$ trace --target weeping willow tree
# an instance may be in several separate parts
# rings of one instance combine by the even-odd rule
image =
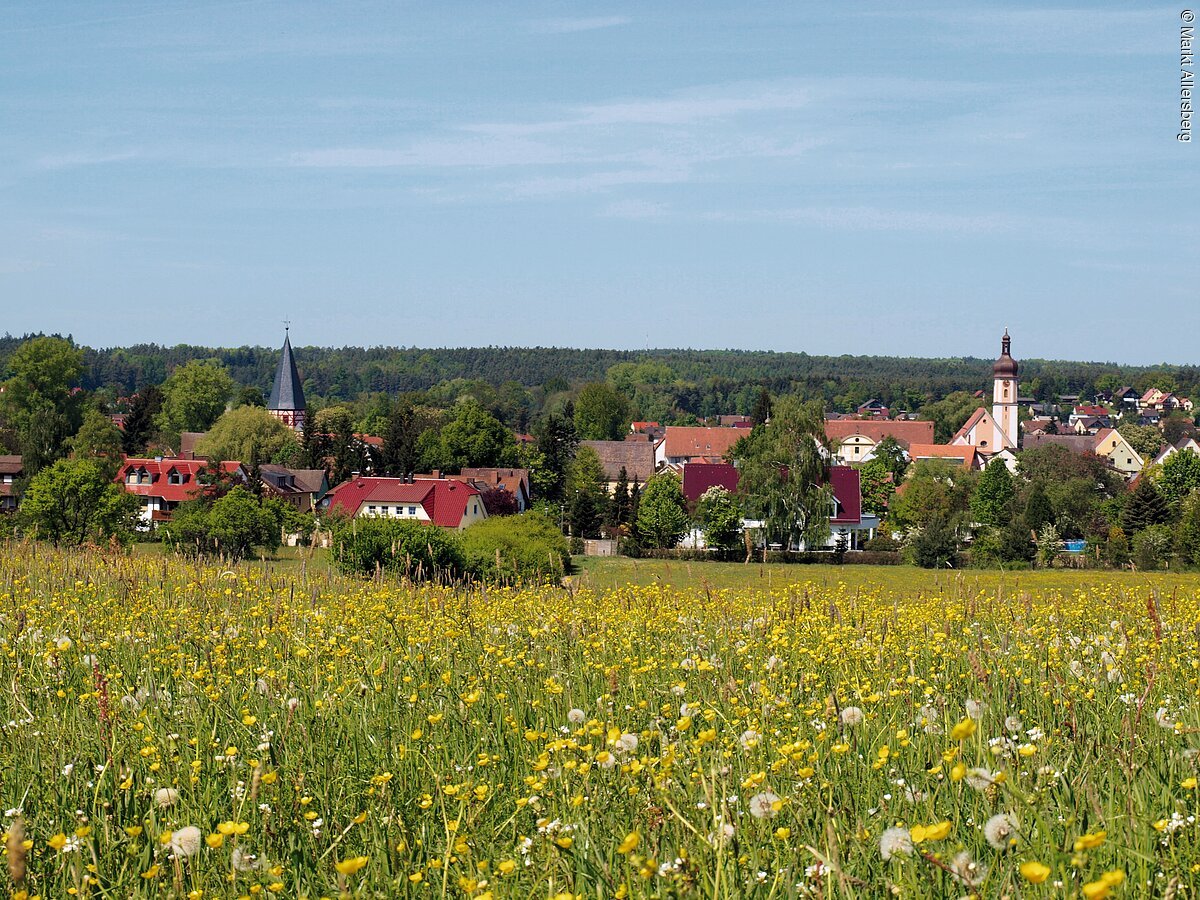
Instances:
[[[786,548],[801,543],[808,547],[823,545],[830,533],[829,520],[832,504],[832,492],[828,478],[829,456],[826,451],[823,409],[819,403],[802,403],[798,398],[786,396],[776,400],[769,424],[757,427],[730,451],[739,469],[739,492],[744,494],[749,513],[763,520],[769,542],[778,542]]]

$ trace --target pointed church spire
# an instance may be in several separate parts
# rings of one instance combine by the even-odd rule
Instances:
[[[290,342],[290,329],[285,326],[285,339],[268,406],[269,411],[286,424],[298,430],[303,429],[306,406],[302,385],[295,362]]]

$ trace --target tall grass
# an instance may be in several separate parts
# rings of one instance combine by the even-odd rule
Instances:
[[[227,569],[190,561],[7,544],[0,548],[0,802],[11,894],[43,897],[438,896],[880,896],[1193,896],[1200,882],[1196,825],[1200,611],[1194,580],[1021,582],[933,574],[828,577],[796,566],[753,587],[663,585],[467,590],[276,571],[257,563]]]

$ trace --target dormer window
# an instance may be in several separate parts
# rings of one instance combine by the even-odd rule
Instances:
[[[168,484],[177,485],[183,484],[185,480],[185,476],[177,470],[173,469],[168,473]]]

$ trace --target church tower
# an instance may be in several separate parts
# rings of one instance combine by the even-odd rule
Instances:
[[[268,411],[283,423],[298,431],[303,431],[305,423],[306,405],[301,381],[299,377],[290,343],[290,336],[285,329],[285,339],[268,406]]]
[[[993,366],[993,399],[992,418],[999,430],[994,445],[996,449],[1016,449],[1018,435],[1018,365],[1011,355],[1011,339],[1006,328],[1002,340],[1002,353]]]

